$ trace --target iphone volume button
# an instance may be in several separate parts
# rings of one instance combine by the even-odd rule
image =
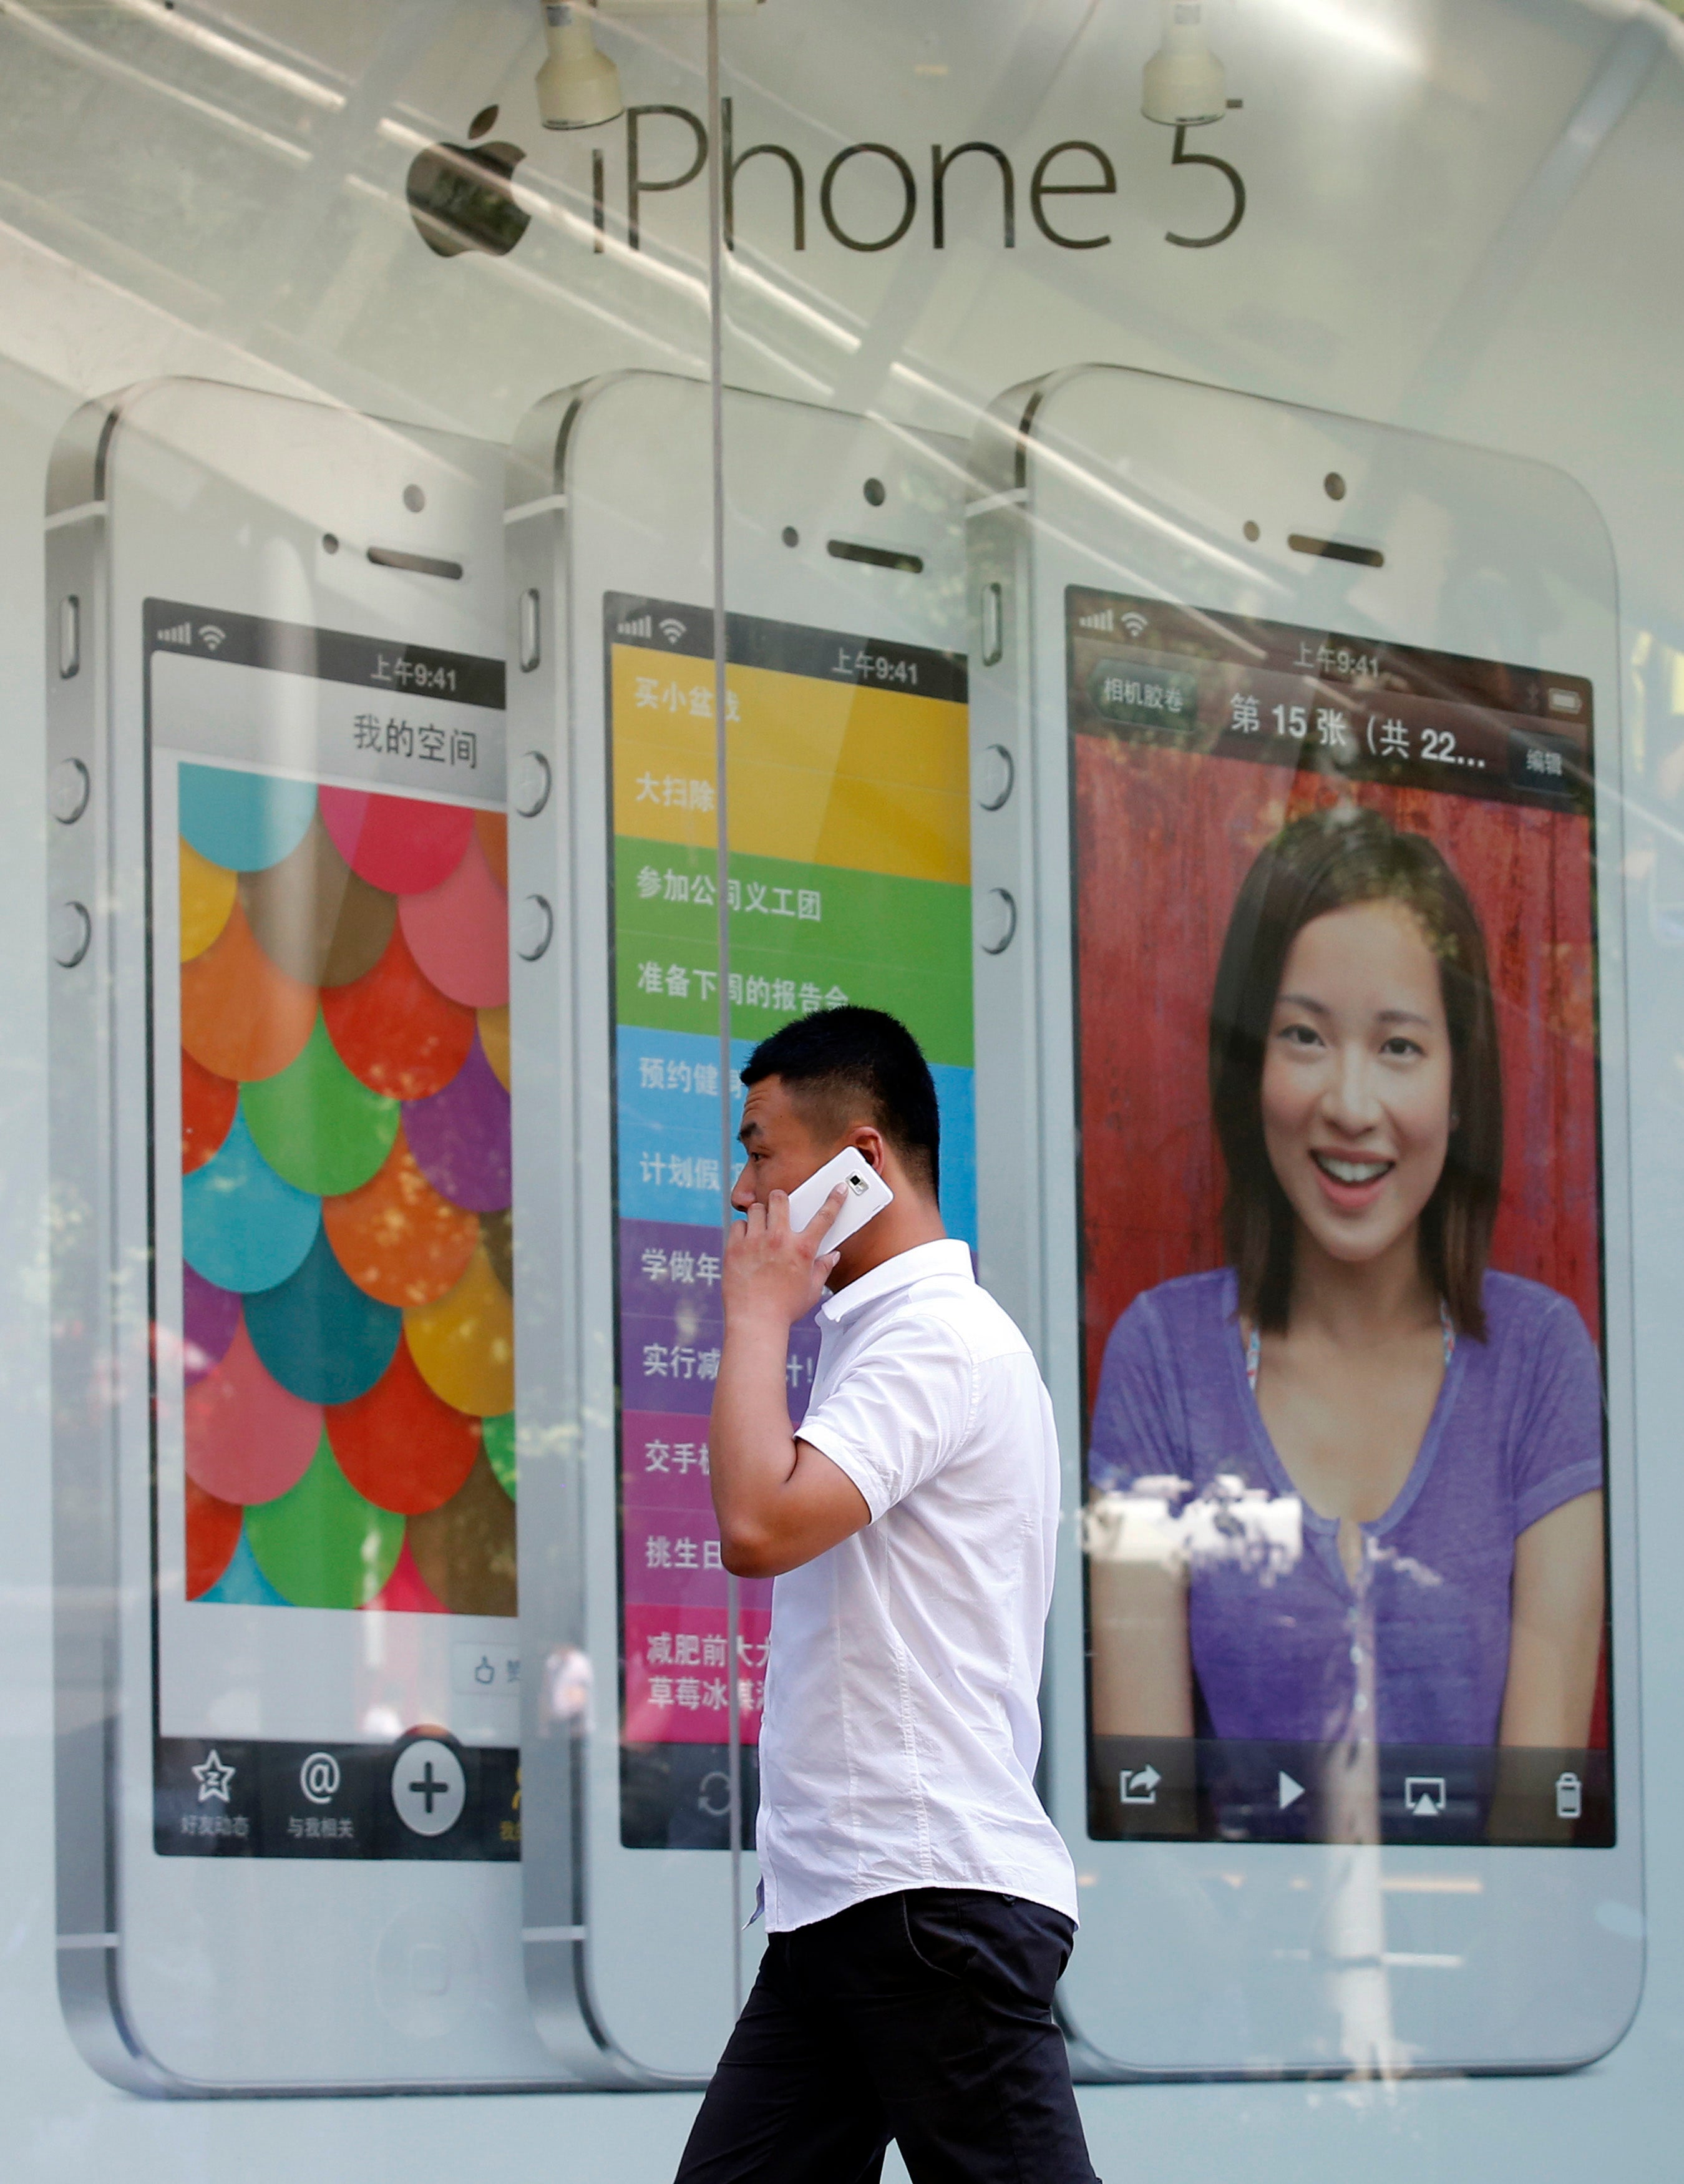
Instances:
[[[1000,956],[1010,947],[1018,930],[1018,916],[1017,901],[1011,890],[996,886],[979,892],[975,900],[974,930],[978,946],[984,955]]]
[[[53,904],[48,922],[49,950],[55,963],[66,971],[80,967],[87,956],[92,940],[92,918],[89,908],[75,897],[62,897]]]
[[[538,749],[528,749],[517,759],[511,771],[509,798],[518,816],[534,819],[540,815],[549,800],[553,784],[552,770],[548,758]]]
[[[94,939],[95,832],[87,815],[92,795],[92,781],[88,768],[80,758],[64,757],[53,766],[48,776],[47,802],[50,819],[47,864],[49,896],[47,911],[48,954],[52,961],[63,971],[75,970],[87,960]]]
[[[86,961],[93,941],[96,834],[89,813],[92,786],[89,768],[80,757],[64,755],[51,766],[47,777],[46,802],[49,820],[47,845],[47,946],[50,960],[62,970],[75,970]]]
[[[1001,811],[1011,799],[1016,782],[1016,765],[1009,748],[996,741],[984,744],[977,753],[973,772],[973,791],[979,810],[990,814]]]
[[[79,757],[60,758],[48,775],[47,801],[50,816],[60,827],[72,827],[85,816],[92,788],[87,766]]]

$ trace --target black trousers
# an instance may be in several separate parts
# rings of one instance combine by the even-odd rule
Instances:
[[[897,2143],[914,2184],[1096,2184],[1074,2098],[1063,2039],[1051,2014],[1054,1988],[1070,1953],[1073,1926],[1063,1914],[1028,1900],[967,1890],[908,1891],[868,1900],[820,1923],[770,1937],[760,1971],[697,2116],[678,2173],[679,2184],[877,2184],[888,2142]]]

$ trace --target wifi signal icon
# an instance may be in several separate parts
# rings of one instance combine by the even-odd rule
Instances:
[[[1147,618],[1135,612],[1129,612],[1119,616],[1121,626],[1129,637],[1137,639],[1146,632],[1149,625]]]
[[[686,635],[686,625],[677,618],[668,617],[661,621],[658,625],[659,632],[670,644],[675,645]]]
[[[214,655],[226,641],[226,632],[216,625],[205,625],[199,627],[198,636],[199,643]]]

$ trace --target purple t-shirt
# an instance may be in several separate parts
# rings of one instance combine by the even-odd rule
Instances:
[[[1483,1290],[1487,1340],[1458,1339],[1415,1462],[1391,1509],[1364,1526],[1364,1586],[1353,1590],[1337,1552],[1337,1523],[1302,1505],[1267,1432],[1247,1379],[1231,1269],[1173,1280],[1140,1295],[1117,1323],[1107,1344],[1088,1457],[1090,1489],[1129,1491],[1139,1480],[1179,1481],[1167,1491],[1191,1547],[1189,1610],[1192,1659],[1211,1728],[1217,1737],[1319,1742],[1347,1734],[1358,1684],[1352,1649],[1364,1630],[1372,1634],[1375,1731],[1380,1743],[1494,1744],[1508,1669],[1514,1545],[1522,1531],[1564,1502],[1603,1485],[1602,1386],[1597,1355],[1575,1307],[1561,1295],[1516,1276],[1487,1273]]]

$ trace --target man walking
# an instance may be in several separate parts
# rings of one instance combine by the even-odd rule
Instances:
[[[1051,1997],[1075,1933],[1071,1859],[1034,1791],[1043,1628],[1051,1590],[1060,1483],[1051,1408],[1024,1338],[973,1277],[967,1246],[946,1239],[938,1208],[939,1120],[933,1078],[911,1034],[882,1012],[844,1006],[790,1022],[758,1046],[746,1069],[739,1212],[723,1261],[725,1335],[710,1435],[712,1488],[726,1568],[741,1577],[777,1578],[761,1741],[758,1844],[768,1940],[761,1970],[698,2115],[679,2172],[680,2184],[870,2184],[893,2138],[916,2184],[1094,2184]],[[791,1229],[786,1195],[847,1147],[879,1172],[894,1200],[831,1256],[817,1256],[842,1192],[802,1232]],[[829,1285],[813,1398],[796,1436],[784,1400],[789,1333]]]

